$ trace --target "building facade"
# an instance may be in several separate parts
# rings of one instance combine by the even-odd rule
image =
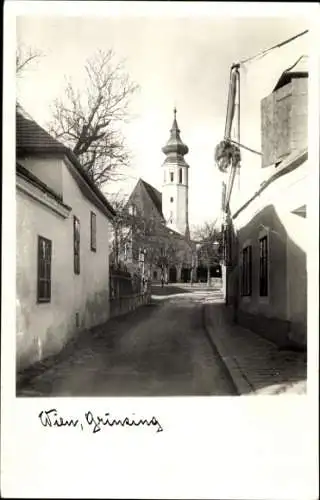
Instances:
[[[308,165],[308,75],[306,58],[302,57],[297,64],[282,74],[273,92],[261,102],[261,128],[262,138],[261,185],[242,206],[231,209],[233,193],[226,204],[228,211],[228,221],[226,235],[226,252],[227,268],[226,299],[228,304],[233,305],[236,319],[240,324],[256,331],[282,347],[306,349],[307,339],[307,245],[308,240],[306,222],[307,191],[309,170]]]
[[[17,369],[23,369],[29,365],[61,350],[69,338],[81,330],[105,322],[109,317],[109,226],[115,212],[106,199],[84,172],[73,153],[53,138],[19,108],[16,114],[16,232],[17,236],[16,263],[17,339],[16,345]]]

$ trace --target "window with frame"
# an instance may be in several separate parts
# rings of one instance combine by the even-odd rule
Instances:
[[[48,239],[38,235],[38,272],[37,301],[42,303],[51,301],[51,270],[52,248],[52,242]]]
[[[182,184],[182,168],[180,168],[179,171],[179,183]]]
[[[74,248],[74,273],[76,274],[80,274],[80,223],[79,219],[75,216],[74,215],[73,222],[73,228]]]
[[[91,236],[91,250],[95,252],[96,252],[97,248],[96,239],[96,214],[93,212],[91,212],[91,217],[90,226],[91,232],[90,230]]]
[[[251,296],[252,290],[252,247],[250,246],[246,246],[242,251],[242,296]]]
[[[268,238],[269,237],[265,236],[259,239],[260,257],[260,263],[259,284],[259,290],[260,296],[268,296]]]
[[[172,172],[170,172],[170,182],[173,182],[174,180],[174,173]]]

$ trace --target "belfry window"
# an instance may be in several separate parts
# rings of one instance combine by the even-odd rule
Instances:
[[[170,197],[170,201],[171,203],[175,200],[174,199],[173,197]]]
[[[174,180],[174,173],[172,172],[170,172],[170,182],[173,182]]]
[[[180,168],[179,171],[179,183],[182,184],[182,168]]]

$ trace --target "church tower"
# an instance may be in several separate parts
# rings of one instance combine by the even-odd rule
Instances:
[[[170,133],[170,137],[167,144],[161,149],[166,156],[163,166],[162,208],[162,210],[168,227],[189,238],[188,203],[188,172],[189,166],[183,157],[188,153],[189,149],[182,141],[180,137],[180,131],[178,127],[176,116],[176,108],[174,108],[174,119]]]

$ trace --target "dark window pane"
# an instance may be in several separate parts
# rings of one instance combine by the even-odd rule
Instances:
[[[43,299],[45,295],[44,285],[44,281],[42,280],[40,280],[38,284],[39,288],[39,299]]]
[[[44,281],[44,298],[48,298],[49,294],[48,285],[48,281]]]
[[[45,271],[44,268],[45,266],[44,261],[40,256],[39,265],[39,278],[44,278]]]

